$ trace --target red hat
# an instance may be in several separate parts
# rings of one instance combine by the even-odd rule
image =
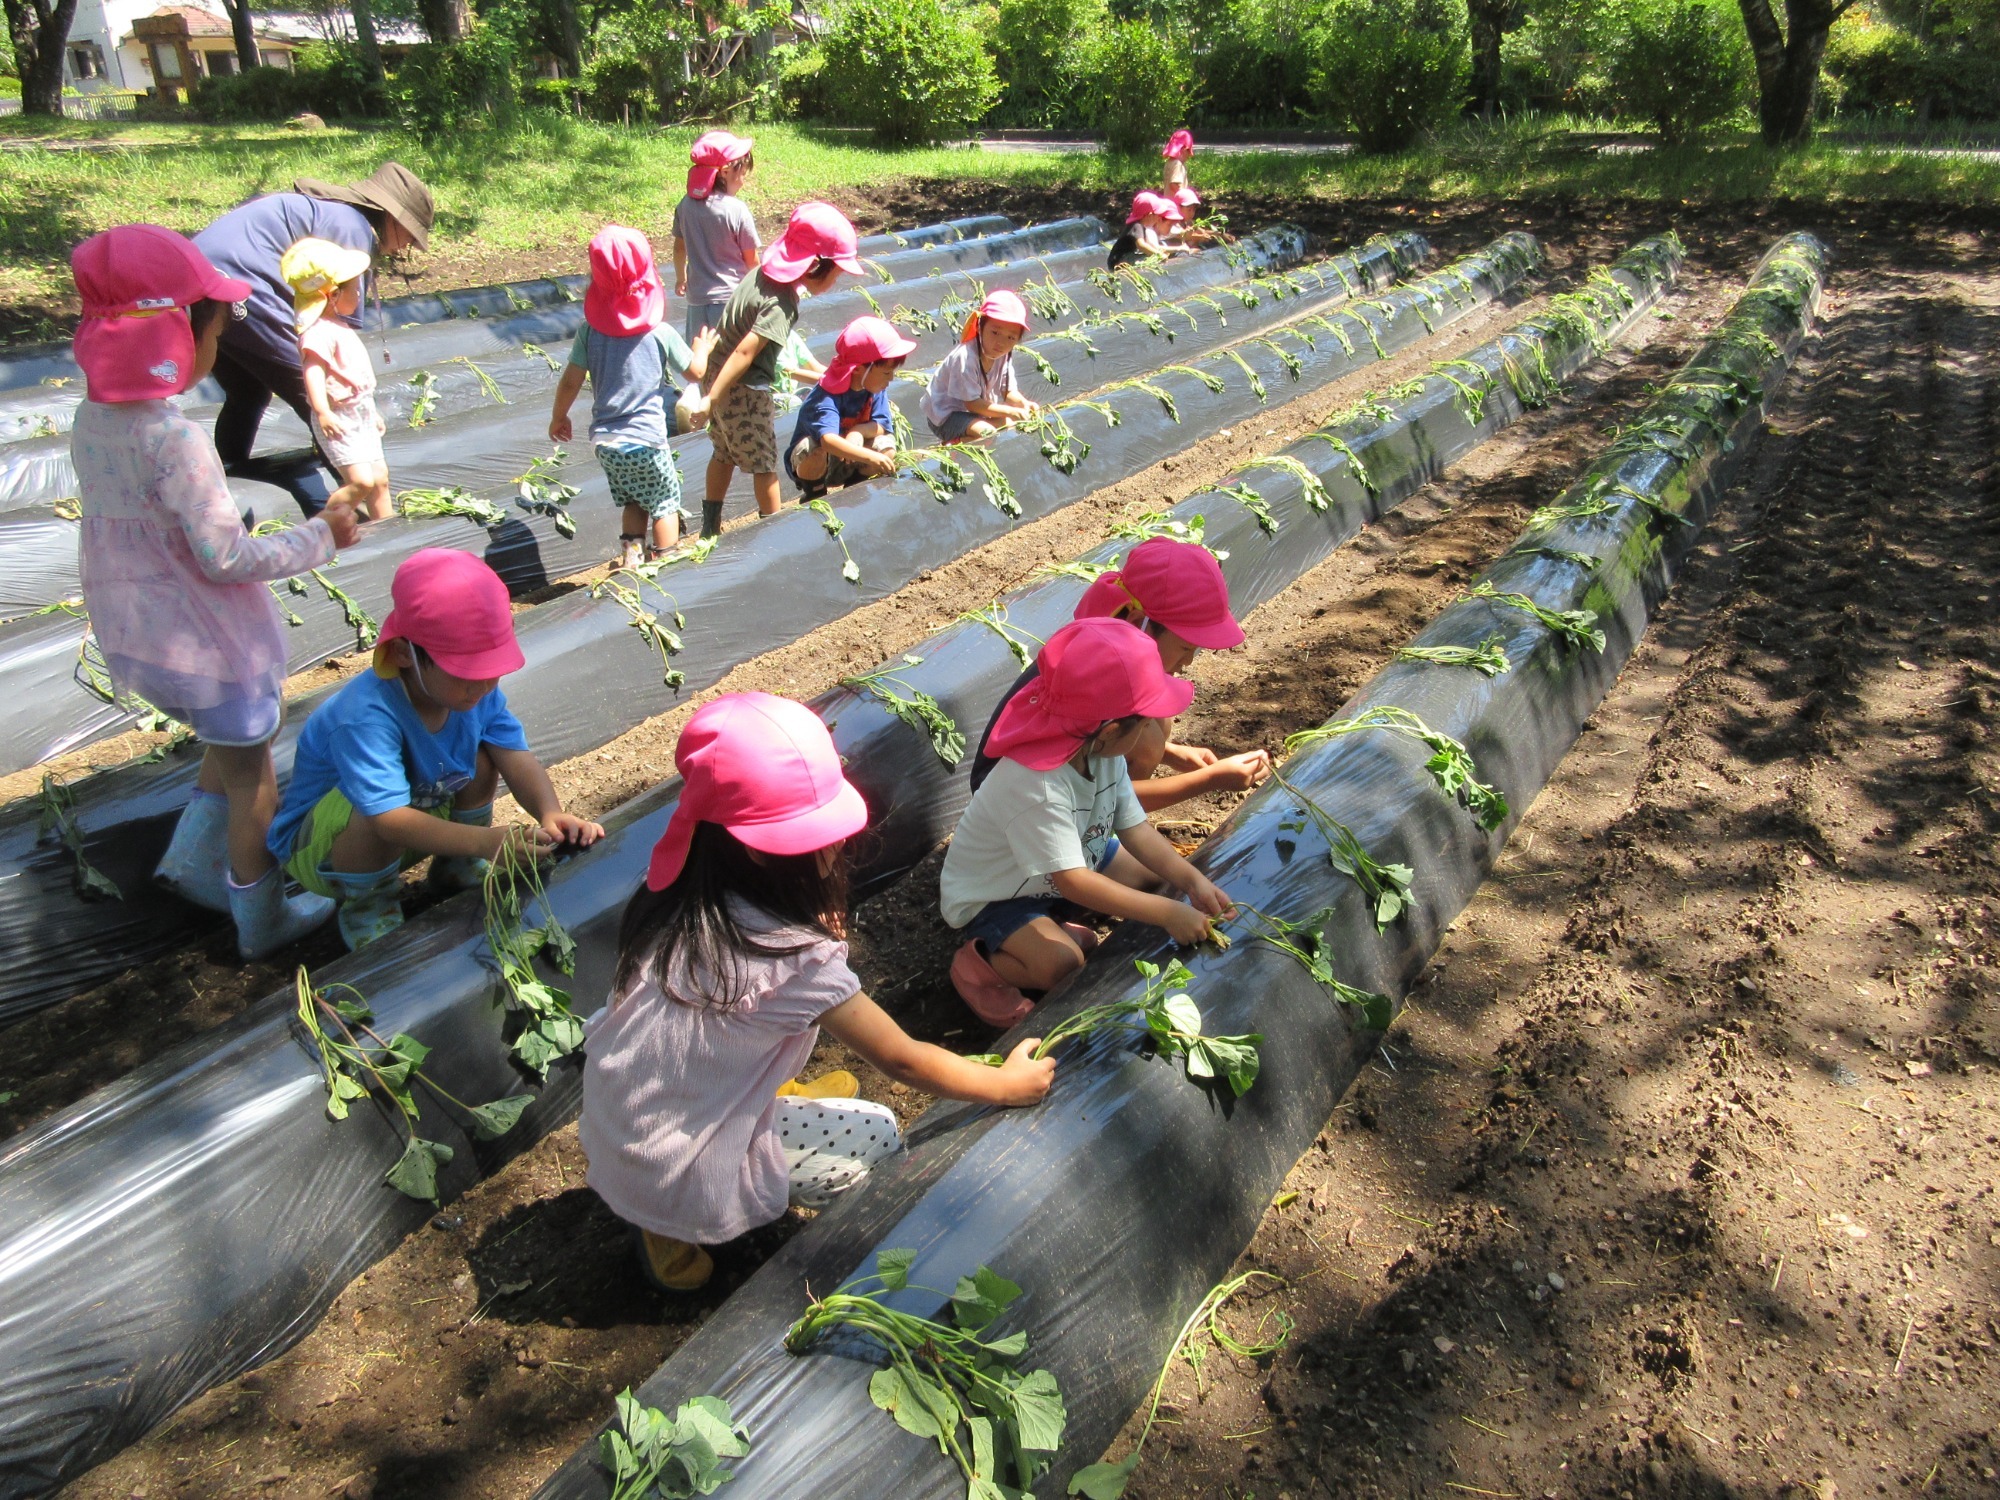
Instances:
[[[750,848],[767,854],[798,855],[823,849],[862,830],[868,813],[860,793],[846,780],[829,732],[814,712],[793,701],[758,691],[721,696],[698,711],[680,734],[674,757],[684,784],[667,828],[653,850],[645,882],[649,890],[663,891],[680,876],[697,823],[717,823]]]
[[[395,675],[382,656],[382,648],[397,638],[421,647],[444,672],[473,682],[496,679],[522,667],[525,661],[515,637],[508,591],[503,581],[483,560],[467,552],[429,547],[413,553],[397,569],[391,583],[392,608],[382,622],[377,644],[376,669],[379,675]]]
[[[822,389],[836,395],[848,392],[857,369],[880,361],[904,358],[916,349],[916,342],[905,337],[886,318],[863,316],[851,321],[837,337],[833,357],[819,383]]]
[[[1183,128],[1173,132],[1162,151],[1163,158],[1185,160],[1190,157],[1194,148],[1194,140],[1190,132]]]
[[[1220,650],[1240,645],[1246,637],[1231,612],[1227,584],[1216,558],[1203,546],[1158,536],[1141,543],[1130,551],[1121,568],[1102,575],[1087,588],[1075,611],[1075,619],[1111,617],[1128,604],[1137,604],[1144,619],[1158,624],[1197,648]]]
[[[646,333],[663,321],[666,299],[649,241],[637,230],[613,224],[603,229],[590,241],[588,253],[591,280],[584,297],[585,320],[591,328],[608,336],[629,337]]]
[[[1025,305],[1016,293],[1004,289],[991,292],[984,299],[974,314],[970,316],[962,331],[961,342],[968,342],[977,336],[982,322],[988,320],[1019,327],[1025,332],[1029,326],[1029,315]]]
[[[1174,188],[1171,195],[1175,203],[1184,210],[1197,206],[1202,202],[1200,195],[1189,185],[1184,183]]]
[[[1138,628],[1120,619],[1077,619],[1051,636],[1036,658],[1039,676],[1012,697],[999,715],[989,735],[987,750],[1038,771],[1062,766],[1105,722],[1135,714],[1167,719],[1185,711],[1195,693],[1192,682],[1165,674],[1156,644]]]
[[[813,201],[800,204],[794,211],[783,234],[764,252],[761,269],[773,280],[785,284],[800,280],[813,261],[822,258],[833,260],[842,270],[859,275],[863,268],[858,256],[858,237],[851,223],[838,209],[826,203]]]
[[[191,382],[196,345],[186,309],[204,299],[238,304],[250,297],[253,288],[218,271],[189,239],[159,225],[121,225],[89,237],[72,250],[71,266],[82,305],[82,318],[72,344],[75,357],[86,375],[88,399],[102,403],[165,398],[182,392]]]
[[[687,178],[688,195],[698,201],[705,200],[711,193],[721,168],[749,155],[754,144],[751,139],[736,136],[727,130],[715,129],[704,133],[692,145],[689,155],[693,164]]]
[[[1150,190],[1144,190],[1135,195],[1126,223],[1131,224],[1156,214],[1172,222],[1182,222],[1186,216],[1174,199]]]

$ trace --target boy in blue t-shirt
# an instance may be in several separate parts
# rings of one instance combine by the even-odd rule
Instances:
[[[483,561],[465,552],[424,548],[400,564],[392,583],[393,608],[383,622],[372,671],[352,679],[310,718],[300,736],[293,772],[267,840],[272,854],[305,889],[339,901],[338,926],[349,949],[357,949],[402,925],[401,871],[434,855],[433,879],[462,889],[480,881],[491,858],[546,854],[564,843],[586,846],[603,837],[602,826],[567,814],[496,682],[522,665],[505,585]],[[502,780],[535,823],[494,829],[492,800]]]
[[[887,387],[916,345],[885,319],[868,315],[853,320],[837,337],[833,362],[802,402],[793,437],[785,455],[786,470],[800,487],[802,500],[817,499],[832,489],[894,472],[895,437]]]

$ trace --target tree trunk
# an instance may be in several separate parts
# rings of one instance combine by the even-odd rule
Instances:
[[[421,0],[421,18],[427,33],[434,42],[445,44],[461,41],[470,27],[468,0]]]
[[[1469,0],[1472,60],[1471,83],[1473,108],[1481,118],[1490,122],[1497,113],[1502,69],[1501,48],[1504,35],[1519,28],[1525,21],[1525,7],[1521,0]]]
[[[1849,8],[1850,0],[1785,0],[1786,23],[1780,26],[1768,0],[1739,0],[1756,66],[1762,136],[1768,146],[1779,147],[1803,144],[1811,134],[1819,69],[1832,23]]]
[[[45,0],[4,0],[4,9],[22,88],[22,115],[60,117],[64,52],[77,0],[59,0],[52,6]]]
[[[231,24],[232,35],[240,69],[245,71],[259,65],[261,59],[255,42],[253,19],[249,6],[249,0],[221,0]]]
[[[580,78],[582,68],[582,37],[577,0],[549,0],[555,23],[554,29],[564,76],[570,79]]]
[[[355,24],[357,50],[369,82],[378,85],[384,82],[385,78],[370,0],[351,0],[351,13]]]

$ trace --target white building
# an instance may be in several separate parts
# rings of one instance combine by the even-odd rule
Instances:
[[[183,92],[205,77],[225,76],[239,71],[231,24],[220,0],[79,0],[66,48],[64,82],[82,94],[110,90],[149,92],[163,85]],[[344,10],[319,13],[258,13],[252,18],[260,59],[269,65],[288,69],[299,48],[312,41],[352,39],[352,16]],[[400,50],[423,40],[421,29],[411,23],[377,20],[377,35],[385,50]]]

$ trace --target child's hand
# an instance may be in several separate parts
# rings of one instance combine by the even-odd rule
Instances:
[[[674,289],[674,295],[685,300],[687,283],[684,276],[677,279]]]
[[[580,847],[587,847],[604,837],[605,831],[601,825],[563,812],[558,812],[542,820],[540,830],[559,843],[571,844]]]
[[[378,410],[375,416],[375,424],[377,436],[386,435],[386,422]]]
[[[1038,1103],[1045,1097],[1051,1087],[1055,1066],[1053,1058],[1037,1060],[1031,1055],[1042,1039],[1032,1038],[1019,1042],[997,1072],[996,1079],[1001,1091],[998,1102],[1006,1106],[1023,1106]]]
[[[337,439],[346,435],[346,425],[330,412],[316,414],[323,435],[330,439]]]
[[[573,440],[574,430],[571,418],[566,415],[552,418],[548,430],[550,439],[557,443],[568,443]]]
[[[1260,785],[1270,777],[1272,770],[1270,754],[1266,750],[1258,749],[1211,762],[1210,783],[1212,788],[1220,790],[1250,790]]]
[[[1208,940],[1212,913],[1199,910],[1196,906],[1170,901],[1170,910],[1166,920],[1160,924],[1178,944],[1193,945]]]
[[[864,472],[878,476],[885,476],[894,472],[897,465],[893,457],[873,448],[868,448],[857,464]]]
[[[1233,901],[1206,877],[1196,873],[1186,892],[1194,908],[1214,918],[1227,918],[1235,912]]]
[[[710,418],[710,401],[704,393],[696,396],[683,407],[691,431],[699,430],[707,426]]]
[[[360,521],[352,507],[345,503],[327,506],[320,514],[331,532],[337,549],[343,549],[354,544],[360,537]]]
[[[562,840],[549,834],[541,826],[532,824],[512,824],[490,830],[491,847],[487,857],[495,861],[517,859],[529,863],[553,852]]]
[[[696,355],[698,360],[703,360],[714,348],[720,336],[713,327],[704,326],[697,333],[691,344],[691,351]]]

